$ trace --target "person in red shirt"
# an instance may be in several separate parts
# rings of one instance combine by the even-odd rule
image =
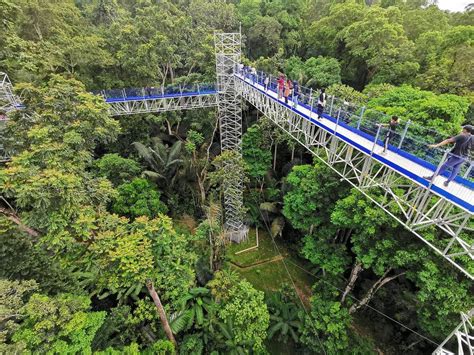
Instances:
[[[278,99],[282,99],[284,91],[285,82],[285,78],[283,74],[282,73],[277,81],[278,87]]]

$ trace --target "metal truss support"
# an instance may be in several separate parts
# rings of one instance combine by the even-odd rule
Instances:
[[[218,94],[200,94],[198,95],[181,95],[156,98],[151,98],[132,100],[126,100],[108,101],[109,111],[112,116],[129,115],[135,114],[152,113],[171,111],[186,110],[203,108],[214,107],[218,105]]]
[[[5,148],[3,143],[5,139],[4,138],[4,133],[7,120],[8,113],[12,111],[20,108],[20,101],[17,96],[13,92],[13,88],[8,76],[6,73],[0,72],[0,162],[6,162],[10,160],[11,154]]]
[[[241,100],[235,89],[236,81],[234,70],[241,58],[241,33],[215,33],[215,44],[216,66],[218,97],[218,110],[220,127],[221,147],[222,152],[229,151],[235,152],[239,159],[241,156],[242,123]],[[225,228],[230,240],[237,242],[247,239],[248,229],[243,222],[243,176],[234,177],[223,183]],[[224,168],[229,174],[235,174],[240,170],[235,167],[236,162],[235,159],[230,159]]]
[[[454,354],[464,355],[465,354],[474,355],[474,309],[472,309],[466,314],[461,312],[461,322],[446,339],[433,353],[433,355],[456,355]],[[456,349],[454,353],[446,348],[448,347],[451,349]]]
[[[16,109],[20,106],[20,102],[18,98],[14,94],[12,85],[7,74],[0,71],[0,113],[8,113],[8,112]]]
[[[440,255],[473,280],[474,247],[472,237],[474,229],[474,220],[470,212],[456,206],[451,202],[434,193],[428,188],[394,170],[390,167],[374,159],[371,154],[360,150],[321,126],[310,121],[284,105],[238,78],[236,88],[241,95],[284,131],[291,136],[315,156],[323,161],[344,179],[403,225]],[[436,227],[446,233],[436,233],[432,227]]]

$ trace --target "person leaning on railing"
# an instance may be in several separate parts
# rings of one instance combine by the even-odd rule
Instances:
[[[449,144],[454,144],[454,147],[451,149],[449,157],[444,164],[440,167],[439,171],[431,176],[424,177],[425,179],[432,180],[437,176],[445,172],[449,168],[453,168],[449,177],[444,183],[444,186],[448,186],[451,181],[457,176],[464,162],[468,160],[470,153],[473,149],[474,143],[473,132],[474,134],[474,126],[470,125],[465,125],[459,135],[449,138],[439,143],[427,145],[431,148],[435,148]]]

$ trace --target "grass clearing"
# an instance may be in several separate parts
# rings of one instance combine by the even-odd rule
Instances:
[[[259,229],[259,248],[235,255],[236,252],[256,245],[255,232],[254,229],[249,232],[249,239],[244,243],[231,245],[227,251],[230,262],[231,268],[237,271],[258,289],[267,293],[277,291],[285,283],[293,286],[288,273],[290,274],[295,284],[298,293],[307,307],[309,304],[309,299],[311,295],[311,287],[315,280],[312,276],[303,271],[299,266],[303,266],[301,260],[289,253],[285,246],[278,245],[281,255],[275,249],[270,236],[266,230]]]

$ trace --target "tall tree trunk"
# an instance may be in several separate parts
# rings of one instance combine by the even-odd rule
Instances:
[[[365,305],[369,303],[377,291],[383,286],[389,282],[405,274],[405,272],[396,275],[391,277],[387,277],[388,273],[393,269],[389,268],[382,276],[382,277],[377,280],[367,292],[366,294],[361,301],[352,305],[349,310],[349,314],[352,314],[360,308]]]
[[[177,343],[175,339],[167,319],[166,314],[159,297],[154,287],[153,282],[149,281],[148,280],[146,285],[150,295],[152,298],[154,302],[158,312],[160,319],[161,323],[168,338],[173,344],[175,346],[175,350],[177,350]]]
[[[356,260],[351,271],[351,273],[348,284],[347,285],[341,298],[341,303],[344,303],[346,297],[353,289],[356,281],[360,273],[363,269],[362,267],[362,263],[358,260]]]
[[[277,150],[278,144],[276,141],[275,143],[274,155],[273,164],[273,170],[276,171],[276,166],[277,154]]]

